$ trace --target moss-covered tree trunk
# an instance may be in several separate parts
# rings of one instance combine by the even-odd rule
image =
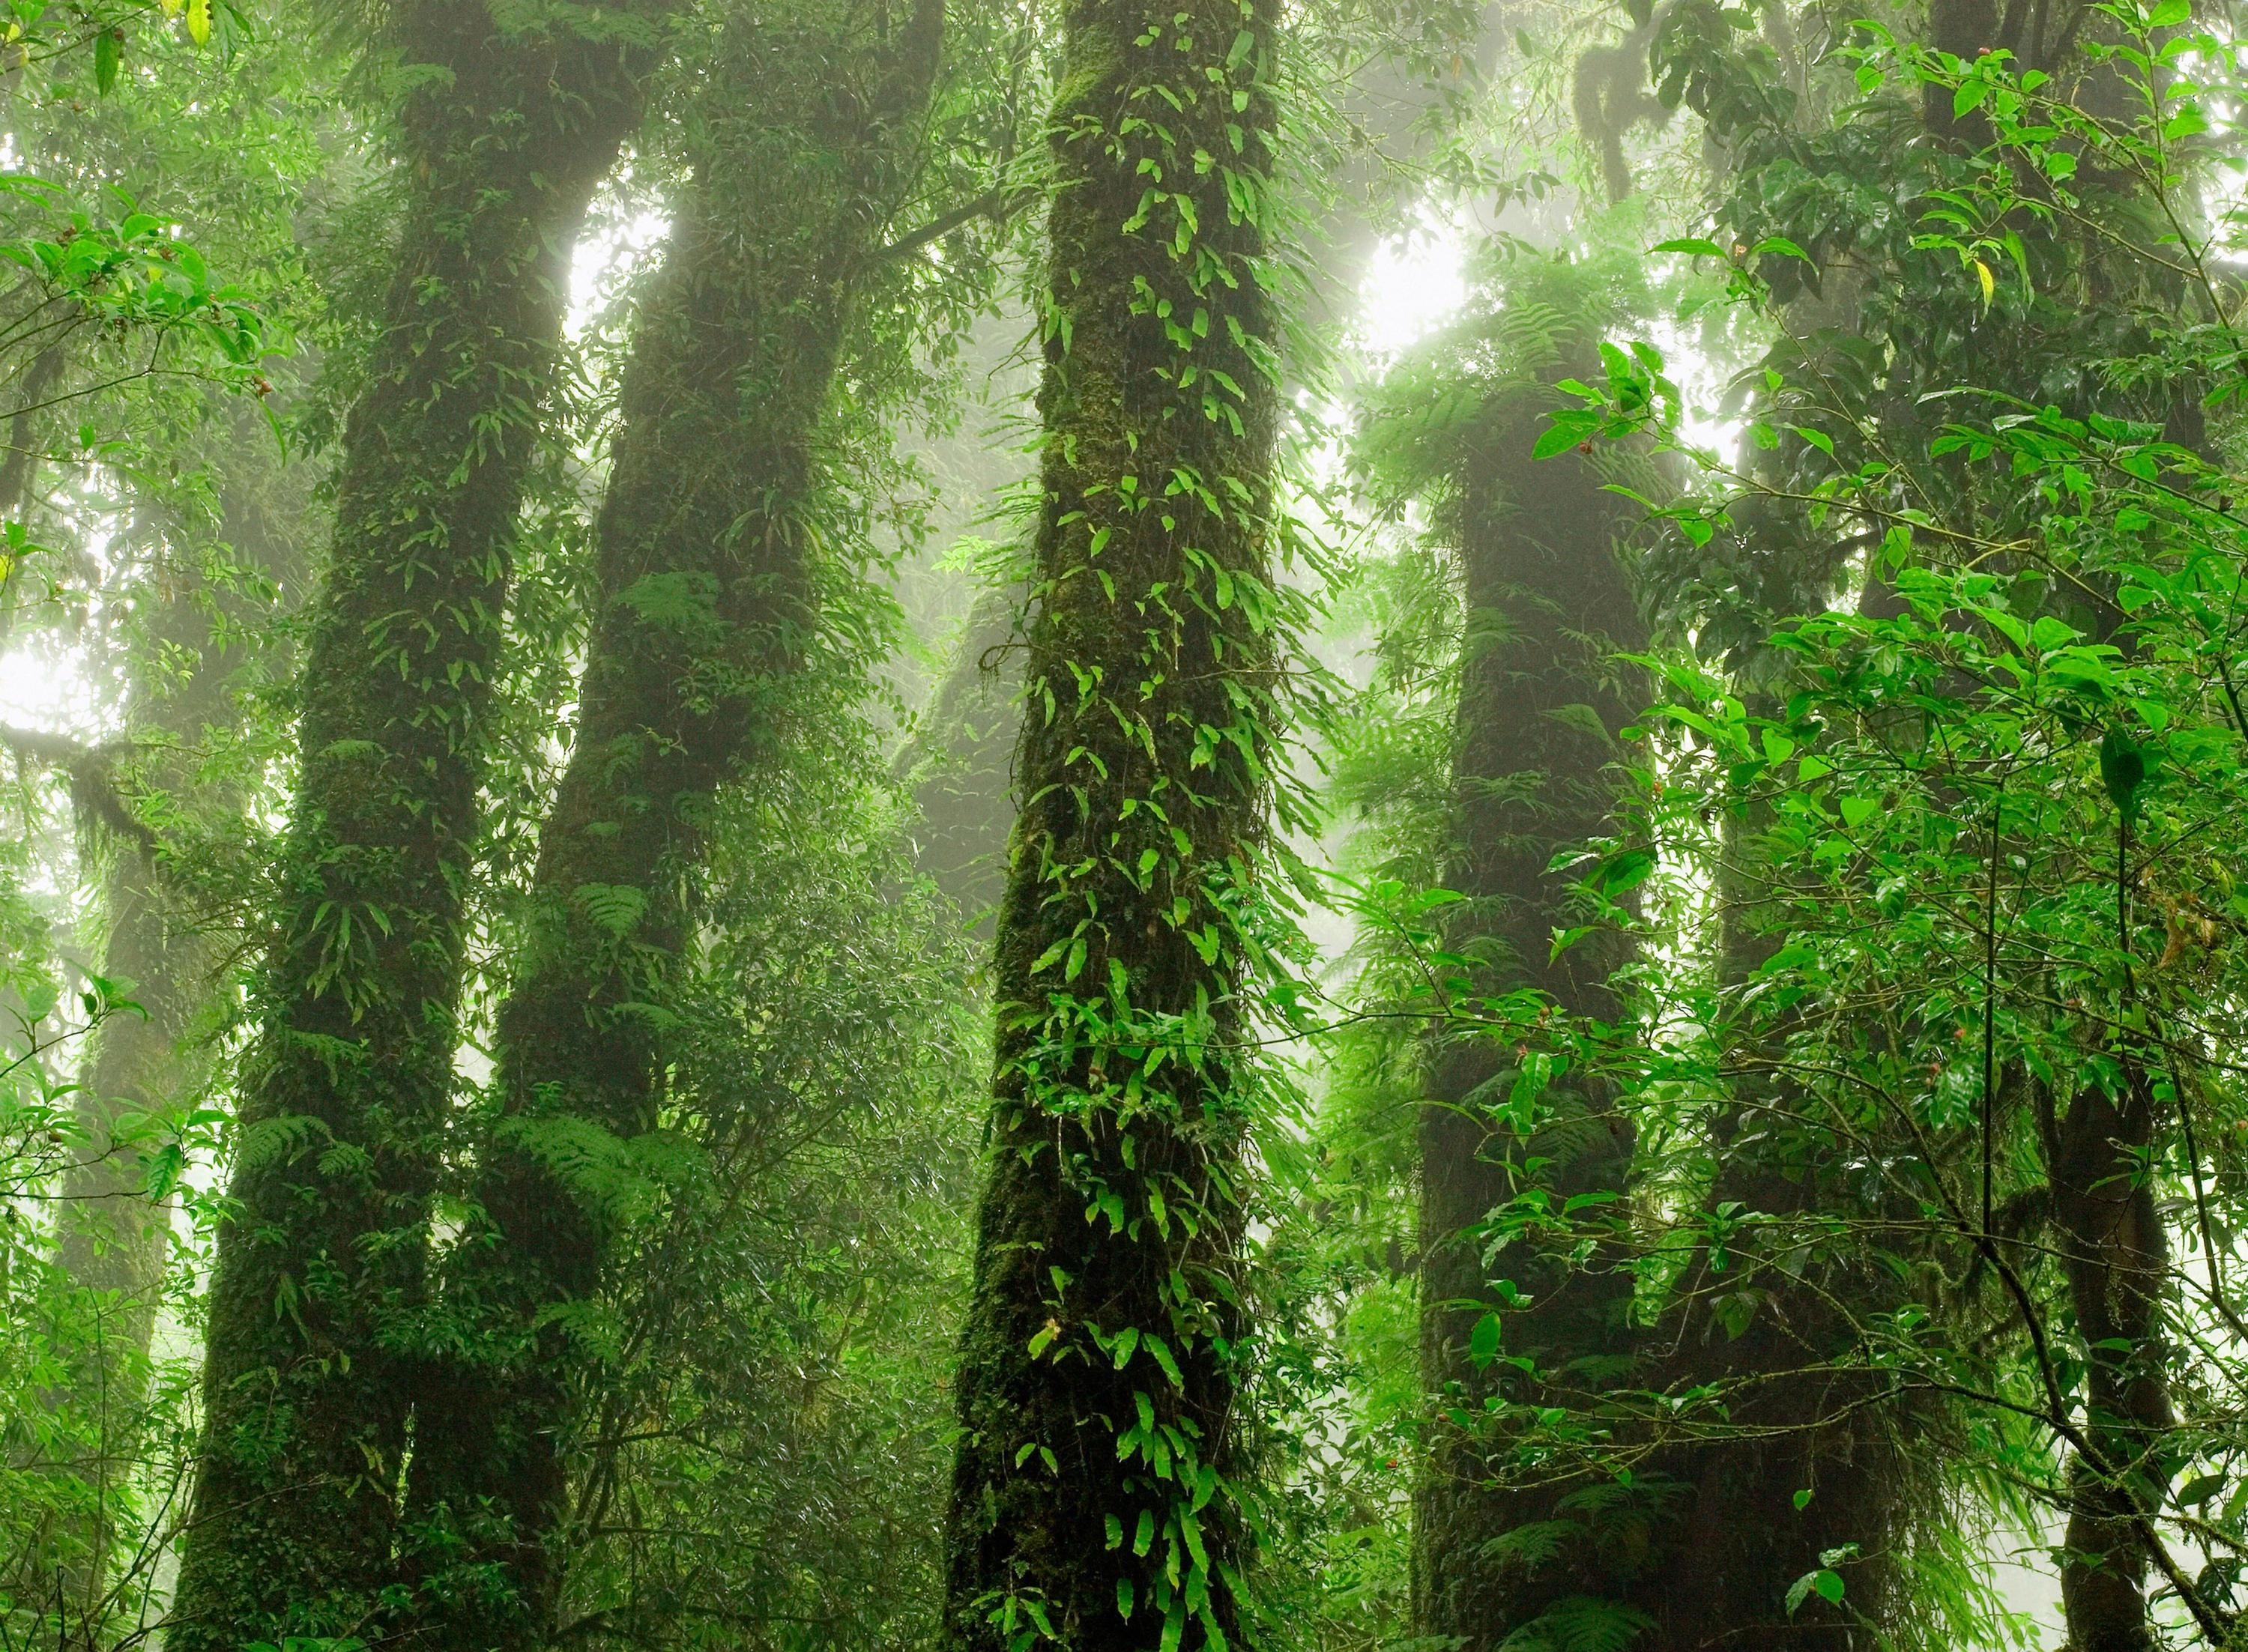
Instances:
[[[778,736],[777,704],[812,638],[817,535],[809,514],[821,431],[856,294],[881,255],[884,229],[906,194],[941,51],[942,0],[921,0],[888,31],[851,0],[805,0],[734,24],[696,121],[696,168],[666,260],[644,301],[625,378],[611,481],[596,527],[599,600],[570,762],[545,826],[522,953],[497,1024],[500,1114],[472,1184],[478,1215],[446,1267],[443,1320],[449,1336],[422,1395],[410,1491],[439,1644],[468,1652],[542,1643],[553,1625],[577,1419],[601,1368],[604,1265],[630,1193],[632,1143],[656,1128],[674,1049],[664,1005],[691,963],[694,890],[721,788],[750,774]]]
[[[901,767],[912,777],[922,820],[916,840],[916,862],[973,920],[988,926],[1001,894],[1018,797],[1013,761],[1020,718],[1020,673],[1015,641],[1023,593],[1017,587],[984,593],[968,619],[958,653],[935,690]],[[1319,221],[1308,227],[1305,237],[1314,253],[1304,307],[1315,321],[1347,320],[1363,297],[1365,271],[1381,243],[1384,206],[1398,185],[1386,170],[1426,146],[1429,135],[1422,129],[1442,101],[1459,96],[1467,82],[1464,55],[1449,74],[1416,74],[1391,58],[1367,65],[1345,90],[1340,110],[1365,148],[1353,155]],[[1491,5],[1468,35],[1448,38],[1487,68],[1497,47],[1498,8]]]
[[[1812,1100],[1787,1073],[1784,1037],[1742,1056],[1730,1107],[1711,1123],[1717,1172],[1703,1210],[1755,1213],[1729,1232],[1724,1249],[1706,1244],[1676,1286],[1676,1312],[1662,1335],[1669,1357],[1643,1380],[1675,1393],[1713,1387],[1722,1397],[1668,1453],[1667,1470],[1677,1482],[1676,1518],[1652,1603],[1667,1648],[1724,1644],[1734,1634],[1780,1637],[1807,1652],[1870,1652],[1902,1603],[1897,1545],[1916,1486],[1926,1479],[1902,1457],[1913,1415],[1897,1381],[1869,1364],[1861,1329],[1895,1304],[1898,1282],[1873,1253],[1883,1212],[1868,1210],[1833,1146],[1825,1098]],[[1777,935],[1729,932],[1720,966],[1729,986],[1745,987],[1758,965],[1779,949]],[[1790,1587],[1841,1553],[1845,1601],[1810,1594],[1789,1608]],[[1754,873],[1737,861],[1725,869],[1730,912],[1759,901]]]
[[[1051,1640],[1084,1649],[1210,1645],[1239,1632],[1242,1457],[1233,1349],[1243,1330],[1235,1262],[1243,1224],[1241,1140],[1250,1076],[1240,1048],[1276,689],[1269,514],[1278,387],[1263,268],[1280,6],[1272,0],[1071,0],[1052,134],[1056,170],[1047,290],[1044,470],[1017,788],[1024,800],[998,917],[997,1072],[990,1177],[981,1207],[973,1296],[956,1381],[961,1430],[948,1533],[948,1643],[980,1651]]]
[[[1507,1122],[1516,1063],[1473,1029],[1439,1047],[1421,1121],[1421,1337],[1424,1381],[1439,1407],[1415,1503],[1414,1596],[1416,1632],[1488,1652],[1554,1605],[1573,1597],[1612,1595],[1635,1549],[1567,1511],[1581,1476],[1526,1484],[1510,1459],[1512,1430],[1487,1408],[1532,1402],[1593,1408],[1605,1384],[1630,1368],[1624,1320],[1632,1286],[1602,1244],[1589,1264],[1576,1253],[1580,1230],[1598,1237],[1602,1206],[1562,1229],[1528,1231],[1485,1265],[1494,1213],[1536,1188],[1566,1197],[1622,1189],[1633,1139],[1597,1084],[1565,1074],[1545,1097],[1541,1126],[1527,1134]],[[1595,935],[1553,957],[1553,932],[1575,923],[1572,873],[1548,870],[1557,853],[1609,832],[1619,795],[1620,734],[1642,707],[1636,675],[1608,656],[1644,641],[1638,607],[1614,543],[1623,521],[1594,464],[1573,455],[1536,464],[1528,458],[1543,421],[1520,401],[1488,415],[1456,481],[1466,623],[1458,700],[1456,856],[1449,886],[1467,898],[1450,922],[1450,948],[1479,961],[1484,992],[1537,990],[1571,1014],[1613,1020],[1618,1005],[1607,981],[1625,956],[1610,936]],[[1533,1525],[1559,1532],[1551,1560],[1503,1539]],[[1499,1335],[1477,1346],[1477,1326],[1495,1311]]]
[[[410,1320],[422,1295],[429,1199],[454,1072],[464,898],[478,841],[477,757],[509,579],[511,536],[559,343],[572,247],[591,195],[634,125],[661,0],[492,6],[477,0],[413,0],[393,10],[406,97],[399,124],[404,209],[380,336],[346,435],[333,534],[302,683],[301,768],[281,873],[283,908],[263,988],[263,1027],[243,1102],[239,1145],[209,1306],[204,1450],[168,1643],[177,1652],[232,1652],[248,1640],[364,1632],[394,1565],[394,1530],[406,1429]]]

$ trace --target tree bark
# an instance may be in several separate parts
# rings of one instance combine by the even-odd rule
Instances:
[[[1484,1408],[1511,1403],[1582,1404],[1628,1363],[1629,1275],[1571,1259],[1573,1241],[1558,1235],[1526,1235],[1485,1264],[1491,1213],[1538,1186],[1554,1198],[1623,1188],[1633,1138],[1597,1085],[1571,1075],[1558,1081],[1543,1128],[1525,1134],[1504,1120],[1514,1062],[1472,1029],[1439,1045],[1421,1120],[1421,1335],[1424,1383],[1441,1405],[1415,1499],[1414,1610],[1416,1634],[1455,1639],[1464,1652],[1488,1652],[1564,1598],[1614,1594],[1589,1535],[1577,1532],[1546,1565],[1532,1565],[1493,1543],[1524,1527],[1568,1519],[1563,1500],[1582,1484],[1567,1474],[1532,1485],[1505,1479],[1511,1431]],[[1483,991],[1539,991],[1569,1014],[1613,1020],[1620,1007],[1607,981],[1628,954],[1609,936],[1594,935],[1553,959],[1552,933],[1580,921],[1569,886],[1582,874],[1547,870],[1556,854],[1608,832],[1618,797],[1619,735],[1642,708],[1637,675],[1607,657],[1644,641],[1637,604],[1614,545],[1624,522],[1595,465],[1574,456],[1532,463],[1543,398],[1519,398],[1493,408],[1460,461],[1458,529],[1467,617],[1457,710],[1457,853],[1448,883],[1469,900],[1455,910],[1447,947],[1479,961]],[[1535,1361],[1535,1375],[1472,1354],[1473,1327],[1498,1309],[1503,1356]],[[1503,1309],[1498,1279],[1517,1287],[1526,1306]]]
[[[2061,1586],[2069,1652],[2150,1652],[2160,1644],[2149,1615],[2145,1586],[2152,1561],[2142,1528],[2171,1484],[2174,1418],[2160,1306],[2170,1261],[2168,1238],[2145,1162],[2155,1125],[2151,1091],[2141,1081],[2119,1100],[2091,1088],[2080,1093],[2059,1120],[2043,1106],[2054,1222],[2079,1337],[2087,1349],[2085,1431],[2100,1460],[2076,1454],[2070,1464],[2070,1509],[2061,1559]]]
[[[691,961],[696,881],[722,790],[774,756],[790,681],[815,644],[817,443],[853,311],[891,215],[911,189],[912,161],[942,48],[942,0],[924,0],[885,38],[860,4],[806,0],[769,23],[736,23],[702,110],[696,167],[667,259],[645,299],[626,374],[610,483],[596,527],[600,597],[571,758],[543,833],[522,952],[497,1025],[501,1118],[477,1159],[474,1222],[447,1263],[442,1316],[446,1339],[422,1385],[409,1497],[434,1603],[426,1630],[435,1644],[469,1652],[541,1645],[555,1618],[577,1423],[600,1372],[605,1271],[629,1192],[629,1144],[655,1129],[675,1053],[661,1009]]]
[[[422,1295],[429,1202],[453,1081],[464,901],[478,840],[478,757],[511,568],[510,540],[559,344],[572,246],[591,195],[635,125],[662,0],[499,9],[476,0],[415,0],[393,10],[409,91],[400,115],[406,205],[380,339],[346,435],[334,535],[302,684],[301,769],[284,860],[280,931],[263,982],[262,1027],[242,1107],[231,1219],[223,1227],[209,1307],[204,1449],[168,1642],[175,1652],[232,1652],[246,1640],[364,1633],[391,1578],[413,1320]]]
[[[1235,1348],[1245,1328],[1237,1263],[1244,1218],[1242,1137],[1253,1076],[1243,1050],[1277,686],[1270,533],[1278,376],[1264,270],[1278,0],[1071,0],[1052,132],[1056,172],[1045,309],[1043,491],[1025,667],[1027,719],[1017,765],[1023,799],[997,926],[997,1049],[990,1160],[956,1381],[961,1436],[948,1521],[947,1644],[984,1652],[1045,1638],[1082,1652],[1136,1652],[1172,1635],[1188,1649],[1237,1638],[1246,1553]]]

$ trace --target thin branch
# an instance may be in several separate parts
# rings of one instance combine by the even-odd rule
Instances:
[[[979,218],[989,218],[995,223],[1002,223],[1022,209],[1031,197],[1032,192],[997,186],[875,251],[873,261],[881,265],[907,258]]]

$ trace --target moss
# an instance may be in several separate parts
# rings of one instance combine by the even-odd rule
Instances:
[[[182,1652],[230,1652],[247,1640],[364,1633],[393,1569],[398,1478],[406,1444],[413,1318],[422,1299],[429,1200],[451,1087],[463,943],[462,902],[478,835],[478,748],[508,586],[509,543],[559,339],[571,247],[589,199],[638,117],[645,51],[560,31],[527,44],[506,39],[484,6],[419,0],[395,18],[408,60],[443,72],[418,76],[400,121],[410,190],[378,349],[346,430],[332,538],[301,687],[303,762],[281,873],[284,905],[261,990],[261,1031],[243,1103],[241,1144],[209,1300],[204,1450],[168,1643]],[[620,0],[603,16],[651,10]]]
[[[1469,617],[1463,652],[1455,778],[1458,847],[1447,885],[1470,898],[1456,909],[1447,945],[1485,962],[1485,987],[1495,992],[1534,986],[1573,1013],[1613,1019],[1618,1006],[1607,982],[1624,954],[1598,936],[1554,959],[1549,936],[1576,922],[1566,874],[1548,870],[1557,853],[1607,833],[1616,802],[1619,735],[1640,709],[1641,685],[1607,657],[1644,638],[1617,543],[1624,521],[1596,466],[1571,457],[1534,465],[1529,459],[1546,398],[1517,392],[1493,397],[1454,458],[1454,520]],[[1504,1272],[1532,1306],[1504,1315],[1505,1352],[1537,1361],[1543,1382],[1471,1357],[1470,1332],[1497,1296],[1472,1231],[1532,1182],[1527,1163],[1540,1158],[1557,1197],[1619,1189],[1628,1171],[1632,1135],[1596,1091],[1573,1097],[1552,1124],[1528,1139],[1505,1128],[1482,1099],[1504,1084],[1505,1056],[1472,1036],[1438,1050],[1421,1126],[1422,1368],[1428,1390],[1473,1413],[1491,1401],[1577,1405],[1630,1365],[1629,1275],[1611,1266],[1511,1248]],[[1529,1568],[1495,1544],[1518,1529],[1566,1519],[1575,1478],[1519,1487],[1504,1477],[1511,1442],[1438,1419],[1415,1505],[1415,1631],[1487,1652],[1551,1606],[1574,1595],[1622,1596],[1643,1549],[1611,1531],[1571,1542],[1552,1565]],[[1661,1513],[1632,1508],[1611,1517],[1614,1528]]]
[[[981,1650],[1046,1638],[1076,1649],[1143,1649],[1174,1631],[1189,1649],[1243,1632],[1238,1573],[1249,1563],[1233,1347],[1244,1332],[1237,1267],[1247,1074],[1229,1038],[1241,1023],[1244,943],[1266,789],[1274,640],[1237,598],[1271,579],[1266,522],[1278,394],[1260,350],[1276,329],[1258,266],[1265,228],[1231,218],[1222,171],[1196,172],[1197,149],[1244,174],[1262,174],[1276,113],[1252,84],[1275,39],[1280,7],[1265,0],[1079,0],[1069,9],[1053,141],[1057,189],[1050,226],[1043,483],[1017,774],[1023,799],[997,919],[998,1040],[990,1176],[979,1210],[975,1286],[957,1370],[960,1441],[948,1520],[947,1644]],[[1175,191],[1199,227],[1183,235]]]
[[[815,537],[807,520],[820,435],[857,291],[881,246],[881,214],[908,168],[940,51],[936,0],[923,0],[914,27],[885,46],[853,7],[805,8],[792,27],[737,25],[669,252],[644,302],[625,379],[610,483],[596,526],[599,598],[572,755],[542,834],[526,933],[497,1026],[501,1114],[470,1188],[480,1214],[449,1259],[443,1282],[444,1346],[423,1374],[408,1499],[429,1599],[417,1629],[429,1643],[468,1652],[544,1644],[552,1622],[579,1407],[604,1366],[598,1336],[579,1333],[598,1310],[618,1224],[603,1174],[564,1168],[654,1130],[672,1052],[658,1015],[686,964],[696,911],[693,890],[716,796],[776,754],[777,709],[814,627]]]

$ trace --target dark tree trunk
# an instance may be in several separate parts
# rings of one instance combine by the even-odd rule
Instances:
[[[1896,1281],[1863,1255],[1863,1238],[1839,1244],[1817,1217],[1871,1217],[1837,1159],[1822,1100],[1803,1095],[1785,1071],[1785,1018],[1743,1054],[1730,1106],[1711,1125],[1717,1172],[1703,1209],[1752,1211],[1758,1222],[1731,1235],[1720,1261],[1705,1247],[1680,1287],[1681,1305],[1664,1333],[1670,1357],[1648,1380],[1676,1390],[1718,1383],[1727,1396],[1710,1439],[1670,1454],[1670,1468],[1682,1483],[1679,1534],[1668,1552],[1655,1603],[1665,1652],[1700,1652],[1780,1635],[1809,1652],[1848,1652],[1881,1644],[1877,1628],[1895,1607],[1894,1554],[1914,1474],[1896,1449],[1910,1421],[1894,1384],[1867,1368],[1852,1318],[1876,1314],[1895,1299]],[[1764,838],[1774,816],[1762,805],[1727,820],[1718,881],[1721,901],[1718,977],[1728,996],[1740,994],[1786,939]],[[1858,1553],[1844,1567],[1846,1605],[1813,1595],[1787,1610],[1790,1587],[1849,1545]],[[1778,695],[1749,696],[1751,716],[1778,716]],[[1886,586],[1870,586],[1861,602],[1868,613],[1888,598]]]
[[[990,1652],[1045,1632],[1079,1652],[1141,1652],[1173,1629],[1188,1649],[1237,1636],[1244,1546],[1237,1478],[1244,1472],[1233,1354],[1244,1318],[1237,1272],[1249,1062],[1240,1052],[1276,694],[1269,511],[1278,387],[1261,258],[1273,132],[1278,0],[1070,0],[1052,131],[1057,174],[1048,275],[1043,503],[1025,673],[1028,713],[1016,770],[1023,801],[998,918],[997,1066],[990,1165],[956,1381],[961,1434],[948,1523],[948,1644]]]
[[[600,595],[572,751],[543,836],[524,945],[497,1027],[501,1115],[472,1184],[478,1215],[447,1265],[443,1308],[449,1341],[432,1363],[418,1415],[409,1498],[417,1527],[442,1539],[421,1558],[437,1602],[428,1632],[459,1652],[542,1645],[554,1618],[576,1423],[601,1368],[598,1315],[623,1176],[609,1152],[655,1128],[671,1053],[661,1011],[689,961],[695,882],[720,790],[773,754],[779,702],[812,640],[814,536],[805,513],[816,480],[816,446],[856,292],[903,194],[942,48],[942,0],[920,0],[906,24],[882,39],[860,5],[799,5],[787,24],[738,24],[726,45],[672,247],[644,303],[626,377],[611,481],[596,529]]]
[[[302,685],[301,771],[282,869],[284,910],[263,988],[263,1030],[243,1101],[232,1219],[223,1228],[209,1306],[204,1451],[168,1642],[175,1652],[232,1652],[247,1640],[363,1632],[394,1566],[394,1530],[408,1398],[407,1354],[422,1290],[429,1203],[455,1066],[463,900],[478,842],[477,757],[509,580],[511,535],[559,342],[572,247],[590,197],[635,124],[661,0],[492,10],[478,0],[411,0],[394,15],[412,89],[401,115],[407,200],[381,338],[346,433],[332,544]]]
[[[1710,1437],[1669,1453],[1669,1470],[1682,1483],[1677,1528],[1653,1601],[1665,1652],[1712,1652],[1779,1637],[1807,1652],[1865,1652],[1886,1643],[1880,1628],[1897,1606],[1895,1549],[1916,1473],[1900,1454],[1913,1419],[1895,1381],[1868,1366],[1856,1326],[1895,1301],[1896,1281],[1864,1257],[1865,1232],[1841,1240],[1820,1217],[1869,1219],[1817,1125],[1775,1084],[1719,1122],[1718,1175],[1707,1204],[1754,1213],[1757,1222],[1733,1237],[1721,1267],[1704,1255],[1685,1286],[1686,1306],[1669,1332],[1675,1352],[1650,1380],[1675,1392],[1715,1383],[1725,1395],[1722,1418],[1710,1417]],[[1847,1596],[1840,1605],[1811,1594],[1788,1610],[1789,1588],[1839,1550]]]
[[[1486,1224],[1495,1210],[1537,1186],[1561,1197],[1624,1187],[1633,1138],[1597,1087],[1572,1074],[1558,1081],[1548,1122],[1527,1136],[1504,1121],[1514,1066],[1510,1054],[1470,1031],[1441,1043],[1421,1121],[1422,1356],[1424,1382],[1440,1405],[1415,1503],[1414,1610],[1417,1634],[1455,1638],[1463,1652],[1487,1652],[1567,1596],[1613,1594],[1596,1534],[1577,1531],[1541,1566],[1493,1543],[1518,1529],[1567,1518],[1562,1501],[1582,1483],[1566,1472],[1541,1484],[1501,1484],[1512,1442],[1484,1408],[1495,1402],[1587,1404],[1628,1366],[1629,1275],[1570,1258],[1575,1243],[1557,1234],[1518,1239],[1485,1265]],[[1552,934],[1576,922],[1569,885],[1582,874],[1547,870],[1556,853],[1608,833],[1618,794],[1619,733],[1643,707],[1636,674],[1607,656],[1644,642],[1637,606],[1614,544],[1624,523],[1595,466],[1573,455],[1534,465],[1528,456],[1542,423],[1525,397],[1493,409],[1462,468],[1459,537],[1467,614],[1458,704],[1456,859],[1447,881],[1469,900],[1455,911],[1447,945],[1480,963],[1479,990],[1494,994],[1534,988],[1571,1014],[1613,1019],[1618,1006],[1607,980],[1626,956],[1610,936],[1593,936],[1553,959]],[[1499,1279],[1516,1286],[1528,1306],[1501,1313],[1501,1354],[1536,1361],[1536,1376],[1474,1354],[1473,1327],[1500,1304]]]
[[[2150,1652],[2160,1644],[2149,1618],[2145,1587],[2152,1559],[2143,1536],[2144,1518],[2158,1505],[2172,1478],[2174,1414],[2169,1399],[2160,1299],[2169,1266],[2169,1244],[2145,1161],[2155,1125],[2152,1093],[2141,1083],[2119,1101],[2094,1088],[2078,1093],[2064,1118],[2044,1113],[2053,1216],[2079,1337],[2087,1348],[2085,1433],[2098,1459],[2078,1453],[2070,1463],[2070,1511],[2062,1559],[2061,1583],[2069,1652]]]

